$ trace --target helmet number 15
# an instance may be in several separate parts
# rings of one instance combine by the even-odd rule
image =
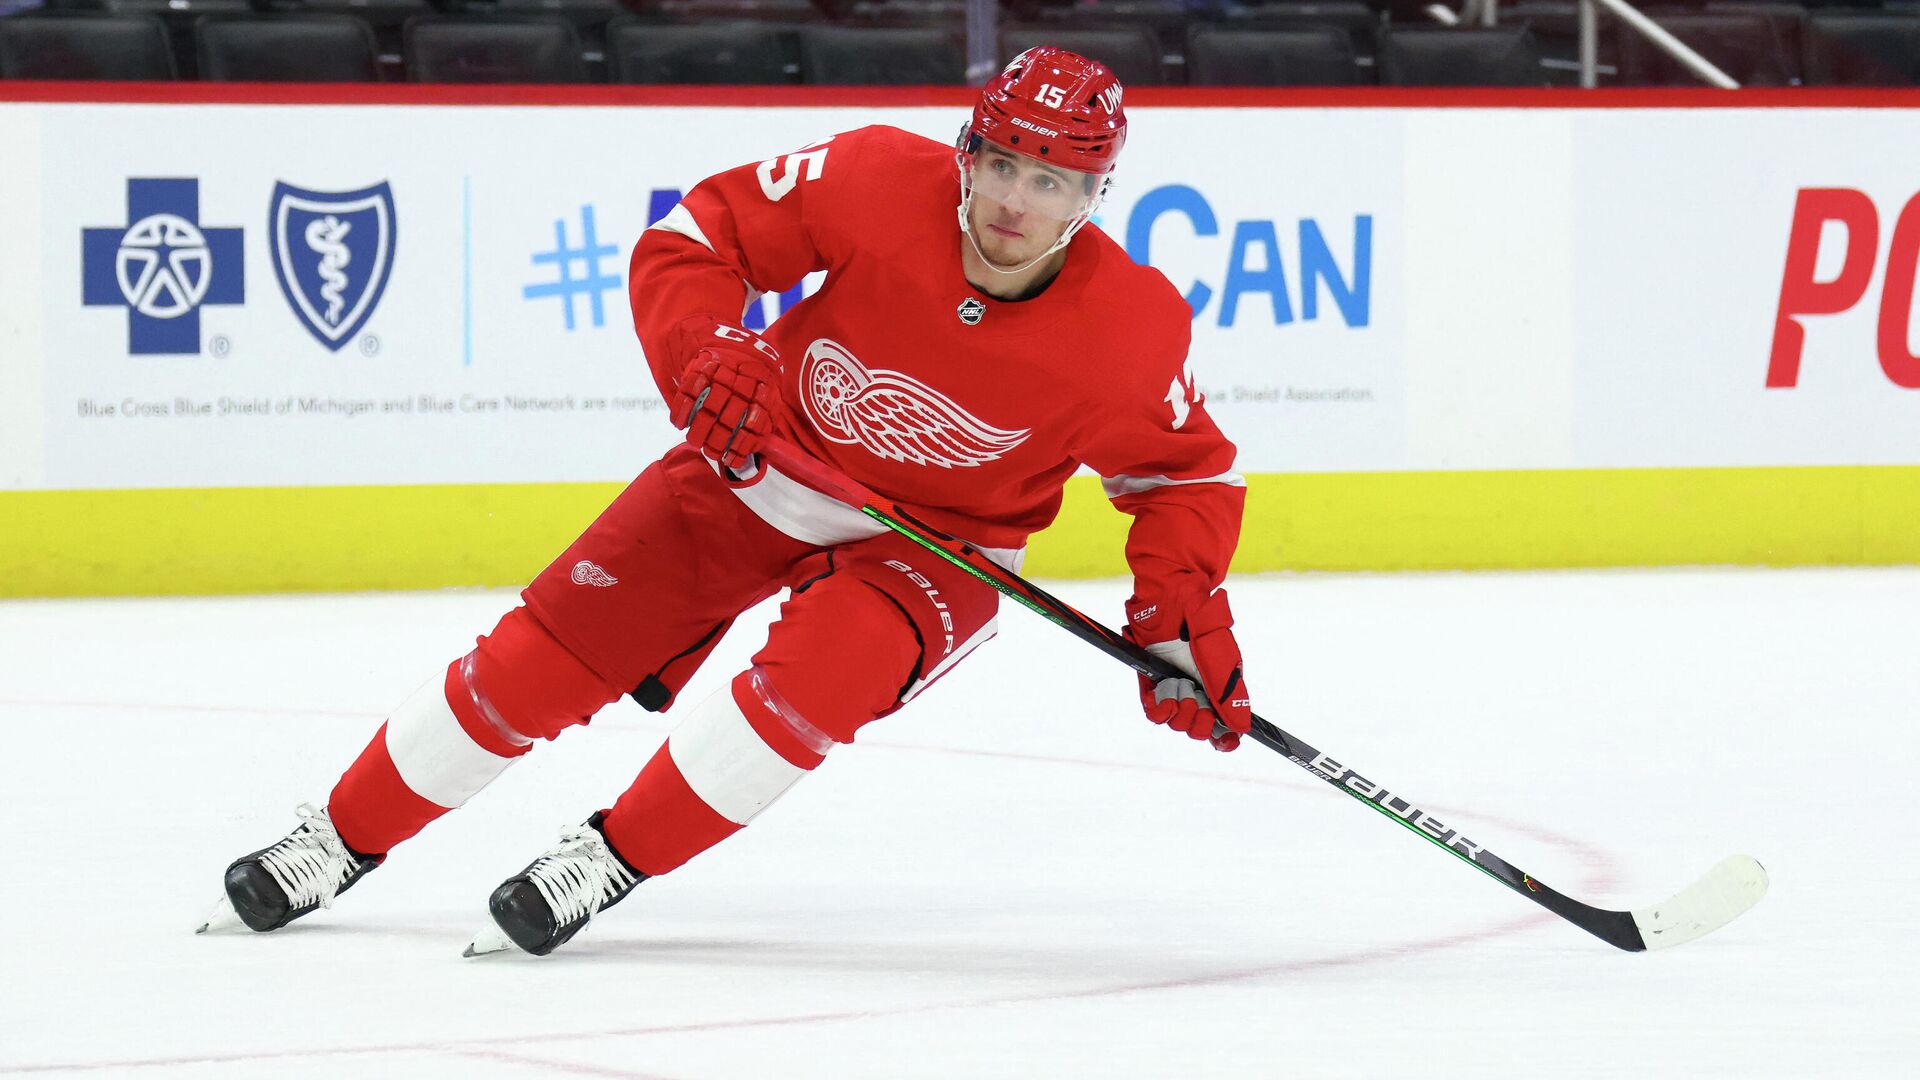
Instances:
[[[792,192],[802,180],[816,180],[822,174],[828,149],[827,144],[834,137],[829,137],[810,144],[782,158],[774,158],[761,162],[756,169],[756,174],[763,192],[770,201],[779,201]],[[780,167],[782,171],[776,177],[775,168]]]
[[[1064,107],[1064,88],[1050,84],[1042,84],[1037,92],[1036,97],[1039,103],[1045,106],[1056,108]]]

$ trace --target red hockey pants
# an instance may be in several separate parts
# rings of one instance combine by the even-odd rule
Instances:
[[[363,853],[383,853],[477,791],[538,738],[552,738],[625,693],[653,711],[666,710],[740,613],[786,587],[792,590],[764,646],[727,689],[693,708],[602,824],[618,853],[645,873],[665,872],[739,828],[838,743],[851,742],[861,725],[893,711],[991,634],[998,593],[947,562],[894,533],[825,548],[801,542],[771,527],[743,505],[704,459],[684,445],[672,450],[631,484],[572,545],[523,591],[525,606],[509,613],[472,653],[396,711],[337,786],[328,805],[344,840]]]

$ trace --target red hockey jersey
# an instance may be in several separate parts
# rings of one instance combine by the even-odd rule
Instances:
[[[1059,512],[1063,484],[1083,462],[1099,473],[1115,506],[1134,517],[1126,551],[1140,597],[1166,600],[1209,590],[1221,581],[1238,538],[1245,483],[1232,470],[1235,451],[1203,408],[1189,366],[1190,312],[1184,300],[1159,271],[1136,264],[1096,226],[1086,226],[1071,240],[1062,271],[1040,295],[1017,302],[1000,301],[969,285],[962,268],[958,177],[952,147],[893,128],[874,126],[838,135],[781,157],[729,170],[702,182],[643,236],[633,255],[630,283],[636,329],[661,391],[669,398],[685,348],[673,336],[696,313],[732,323],[760,293],[786,290],[811,271],[826,271],[822,287],[776,320],[763,335],[782,353],[783,436],[938,527],[1016,563],[1028,535],[1047,526]],[[735,490],[764,520],[805,541],[833,544],[876,534],[875,523],[762,467]]]

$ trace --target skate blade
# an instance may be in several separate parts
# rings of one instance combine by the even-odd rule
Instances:
[[[462,953],[463,957],[469,958],[516,949],[515,943],[495,925],[489,925],[476,935]]]
[[[222,930],[240,926],[242,922],[228,897],[222,896],[213,911],[203,923],[195,930],[195,934],[203,934],[212,931]]]

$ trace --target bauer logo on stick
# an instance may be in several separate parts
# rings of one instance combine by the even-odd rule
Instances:
[[[370,320],[387,284],[396,249],[397,233],[394,199],[388,182],[355,191],[332,193],[307,190],[281,182],[275,185],[269,207],[269,237],[274,272],[287,301],[301,323],[327,349],[337,351]]]
[[[1454,848],[1476,860],[1484,848],[1414,805],[1408,800],[1389,791],[1322,753],[1309,762],[1313,769],[1340,783],[1347,789],[1399,817],[1415,828],[1431,836],[1447,847]]]

